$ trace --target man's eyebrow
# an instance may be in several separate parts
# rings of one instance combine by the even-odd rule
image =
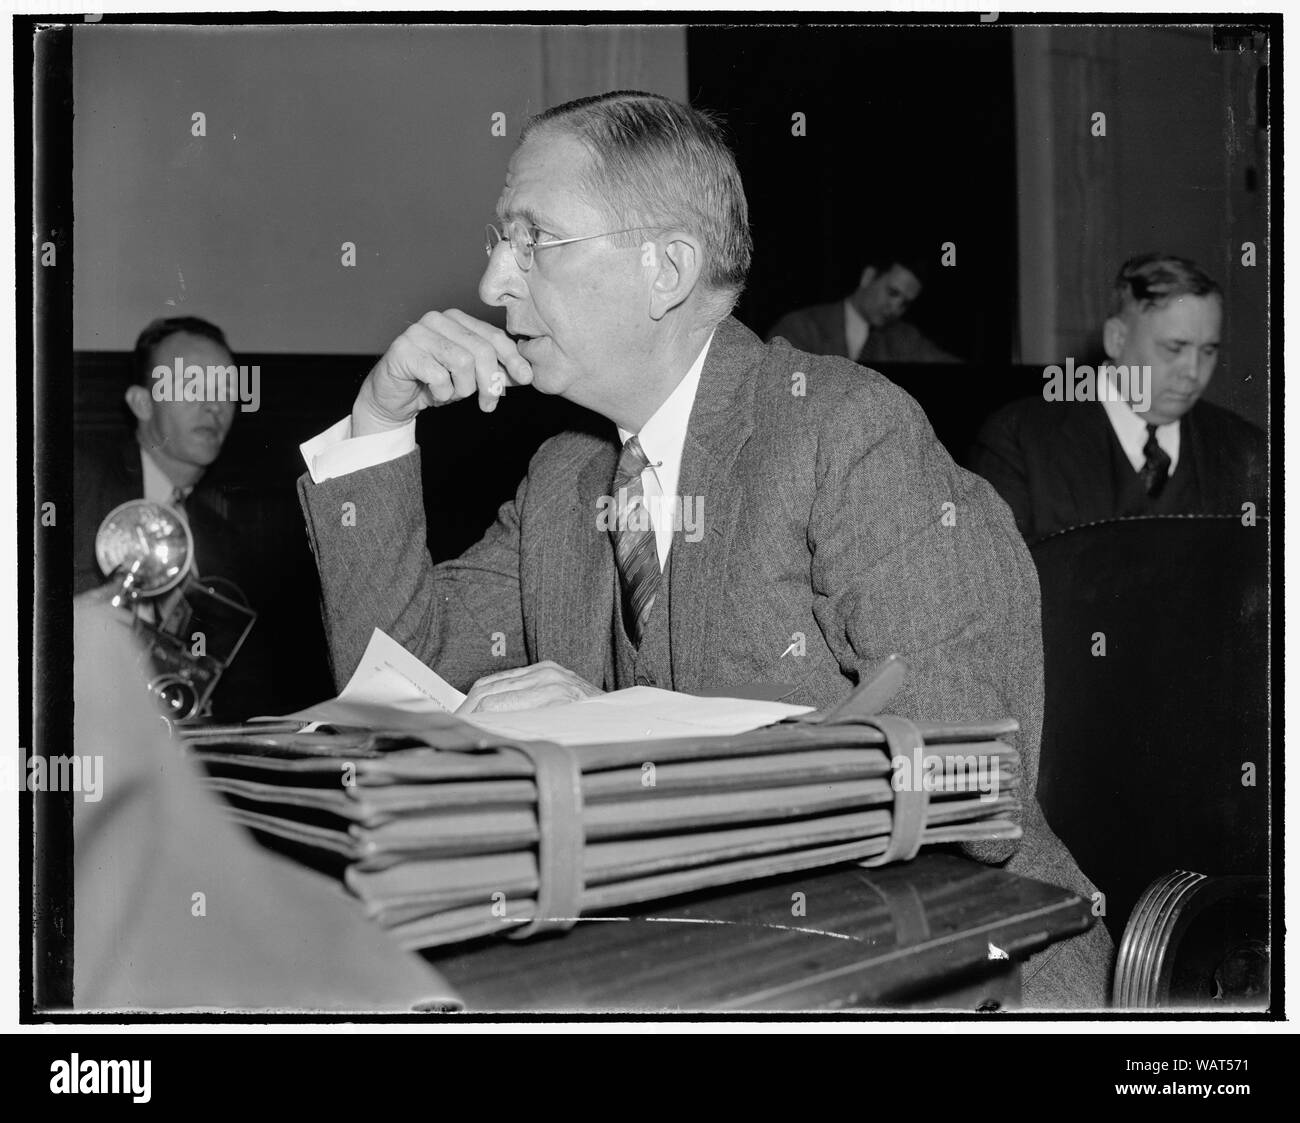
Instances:
[[[556,226],[547,216],[543,215],[529,207],[507,210],[504,214],[498,206],[498,217],[503,221],[508,221],[516,219],[520,219],[529,225],[551,230],[557,230]]]

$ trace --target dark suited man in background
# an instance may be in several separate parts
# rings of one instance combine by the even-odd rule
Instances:
[[[1220,347],[1223,296],[1217,283],[1192,261],[1154,252],[1133,258],[1122,266],[1115,282],[1111,317],[1105,322],[1103,340],[1107,357],[1118,366],[1150,369],[1149,398],[1144,411],[1110,393],[1101,401],[1047,401],[1042,396],[1013,403],[990,419],[979,436],[972,467],[992,482],[1012,509],[1022,533],[1030,542],[1064,528],[1115,517],[1168,514],[1241,514],[1247,501],[1262,515],[1266,500],[1267,444],[1263,431],[1229,411],[1200,400],[1213,375]]]
[[[261,592],[238,527],[223,515],[221,494],[204,484],[207,473],[218,458],[238,411],[239,402],[204,393],[205,400],[177,400],[174,394],[156,395],[153,373],[156,366],[173,366],[234,367],[233,357],[221,328],[198,317],[176,317],[152,321],[139,335],[132,355],[132,380],[123,397],[134,421],[134,432],[114,441],[78,444],[74,460],[74,595],[107,583],[95,557],[95,535],[105,515],[121,504],[138,498],[166,504],[182,512],[194,538],[194,572],[207,579],[216,578],[233,583],[255,606]],[[256,667],[262,645],[250,637],[217,688],[213,708],[224,717],[247,716],[271,703]]]
[[[537,707],[643,683],[688,692],[779,682],[787,700],[823,707],[838,702],[891,652],[903,655],[911,674],[889,709],[917,719],[959,719],[1009,713],[1019,718],[1024,839],[969,847],[971,854],[1089,895],[1093,889],[1043,820],[1034,796],[1043,689],[1037,584],[1032,563],[1005,507],[984,481],[953,464],[912,400],[887,380],[848,361],[800,353],[781,341],[766,346],[729,314],[746,278],[751,250],[746,201],[735,163],[716,125],[705,115],[656,95],[624,92],[567,103],[530,121],[509,164],[479,292],[485,304],[506,310],[505,332],[457,310],[429,313],[396,340],[363,383],[350,416],[302,447],[309,470],[299,485],[321,579],[334,674],[340,686],[352,674],[374,627],[380,627],[468,694],[466,710]],[[459,558],[434,566],[428,556],[415,418],[423,408],[473,396],[490,411],[507,385],[526,384],[582,405],[608,419],[605,435],[565,433],[545,443],[485,537]],[[1041,1006],[1103,1005],[1112,947],[1102,925],[1053,947],[1025,966],[1025,1001]],[[612,495],[650,512],[652,523],[606,519]],[[797,633],[807,653],[788,656]]]
[[[785,315],[768,333],[768,341],[781,336],[798,349],[816,354],[843,356],[869,366],[875,363],[948,363],[962,361],[935,344],[903,317],[922,292],[926,270],[919,258],[886,251],[873,258],[863,269],[857,289],[843,300],[803,308]]]

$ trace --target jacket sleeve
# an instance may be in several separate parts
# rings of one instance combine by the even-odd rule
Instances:
[[[1027,806],[1034,798],[1043,698],[1043,672],[1038,581],[1031,559],[1005,508],[985,482],[957,467],[936,439],[919,407],[900,392],[875,397],[870,411],[843,409],[819,442],[817,486],[809,529],[814,614],[845,675],[856,680],[887,654],[899,653],[909,666],[908,681],[889,709],[914,719],[959,721],[1011,716],[1019,721],[1020,799]],[[1006,858],[1013,846],[989,842],[971,848],[984,861]],[[862,417],[874,415],[879,421],[863,426]]]
[[[1011,510],[1020,533],[1030,542],[1037,537],[1025,455],[1020,439],[1016,412],[1005,408],[987,421],[980,431],[971,454],[971,468],[991,484]]]
[[[460,690],[467,690],[478,677],[526,662],[519,566],[519,508],[526,494],[527,478],[521,483],[515,498],[500,507],[496,521],[480,541],[459,557],[435,566],[428,553],[419,450],[394,460],[314,485],[306,473],[299,481],[299,493],[322,584],[322,612],[336,687],[341,690],[357,666],[374,628],[381,628]],[[513,661],[493,655],[502,634]]]
[[[766,339],[770,341],[778,336],[784,338],[796,349],[813,353],[820,353],[822,349],[820,335],[813,317],[805,310],[788,313],[782,317],[768,333]]]

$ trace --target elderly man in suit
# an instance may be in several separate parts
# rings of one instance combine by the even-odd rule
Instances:
[[[1012,713],[1021,723],[1024,840],[973,848],[978,857],[1090,894],[1094,892],[1042,818],[1033,795],[1043,690],[1038,595],[1032,564],[1005,507],[984,481],[954,466],[913,401],[889,382],[846,361],[800,353],[783,342],[766,345],[728,314],[744,282],[751,252],[745,196],[733,158],[709,117],[657,95],[620,92],[561,105],[530,121],[509,164],[479,292],[486,304],[506,310],[504,332],[459,311],[429,313],[398,337],[367,378],[348,417],[302,447],[309,469],[299,486],[320,571],[335,677],[342,684],[356,667],[372,628],[380,626],[467,693],[466,709],[536,707],[642,683],[688,692],[782,682],[787,700],[823,707],[840,700],[885,655],[902,653],[912,674],[889,708],[915,718],[960,719]],[[565,433],[545,443],[485,537],[459,558],[434,566],[428,556],[414,420],[420,409],[472,396],[488,411],[510,384],[526,384],[584,405],[609,421],[606,435]],[[1050,948],[1026,967],[1026,1001],[1040,1005],[1102,1005],[1111,946],[1101,924],[1084,936]]]
[[[799,309],[783,316],[767,335],[769,340],[780,336],[801,350],[820,355],[845,356],[864,365],[902,363],[953,363],[962,361],[938,346],[903,317],[922,293],[925,268],[918,259],[886,250],[877,254],[863,269],[857,288],[842,300]]]
[[[1111,518],[1163,514],[1243,514],[1248,503],[1257,514],[1265,513],[1268,451],[1264,432],[1231,412],[1201,400],[1218,360],[1222,319],[1222,297],[1219,285],[1191,260],[1152,252],[1128,260],[1118,273],[1102,340],[1108,357],[1125,375],[1123,381],[1097,370],[1095,387],[1082,396],[1071,391],[1061,401],[1038,397],[1014,403],[991,418],[980,433],[972,467],[991,481],[1013,510],[1021,532],[1030,543],[1062,529]]]

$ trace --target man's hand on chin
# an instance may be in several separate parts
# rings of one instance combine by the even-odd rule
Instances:
[[[413,419],[423,409],[477,395],[480,408],[487,413],[493,410],[508,386],[529,384],[532,380],[531,366],[519,353],[514,340],[501,329],[454,309],[446,312],[429,312],[398,337],[371,371],[358,394],[352,410],[352,437],[359,437],[399,428]]]
[[[463,714],[475,712],[498,712],[538,708],[576,701],[605,693],[574,673],[553,662],[545,661],[525,667],[508,670],[482,677],[474,685],[457,712]]]

